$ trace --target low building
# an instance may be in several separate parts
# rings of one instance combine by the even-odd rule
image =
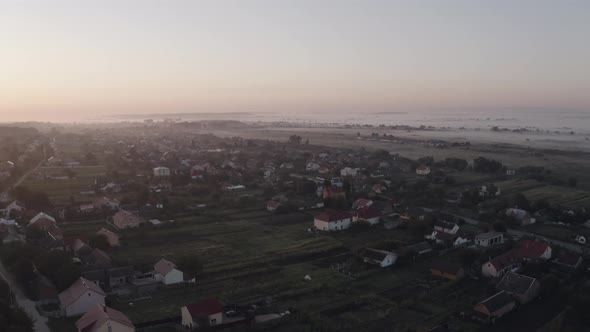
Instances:
[[[521,209],[513,208],[508,208],[505,213],[507,217],[513,218],[513,220],[517,223],[522,226],[533,224],[536,222],[536,219],[531,216],[527,211]]]
[[[425,256],[433,252],[432,246],[427,242],[425,241],[411,245],[407,246],[405,249],[408,253],[410,255],[415,259],[421,256]]]
[[[487,322],[492,322],[508,313],[514,309],[516,304],[515,302],[509,294],[503,291],[502,291],[477,304],[473,309],[476,315],[475,316],[476,319]]]
[[[528,260],[549,260],[552,255],[552,248],[546,243],[538,241],[532,240],[523,240],[520,244],[520,254],[523,259]]]
[[[455,223],[451,223],[444,221],[436,221],[434,225],[434,230],[445,233],[452,234],[456,234],[459,230],[459,226]]]
[[[479,246],[486,247],[490,247],[505,243],[504,242],[504,234],[499,232],[488,232],[486,233],[480,234],[475,236],[474,243]]]
[[[144,221],[139,217],[130,212],[123,210],[119,210],[113,217],[113,225],[119,229],[135,228],[140,226]]]
[[[157,167],[153,169],[153,173],[154,177],[169,177],[171,173],[170,169],[166,167]]]
[[[416,170],[415,169],[417,175],[427,175],[431,173],[431,168],[425,165],[421,165],[417,167]]]
[[[121,312],[106,306],[98,304],[87,312],[79,319],[75,323],[78,332],[134,332],[135,328],[132,322],[126,315]]]
[[[506,272],[514,272],[518,270],[522,265],[522,258],[519,253],[519,249],[513,249],[501,255],[495,257],[482,265],[481,273],[485,277],[495,278],[503,276]]]
[[[352,221],[352,215],[343,211],[339,211],[329,210],[317,215],[314,219],[314,225],[316,229],[323,231],[333,231],[342,230],[350,228]]]
[[[105,237],[110,246],[113,247],[119,246],[119,236],[115,233],[107,229],[103,228],[101,228],[98,232],[97,230],[97,235],[101,235]]]
[[[433,275],[439,277],[445,278],[451,280],[459,280],[463,278],[465,274],[462,264],[445,260],[438,259],[433,261],[430,270]]]
[[[40,231],[47,231],[53,226],[55,226],[56,222],[55,218],[45,213],[41,212],[31,219],[27,225],[28,227],[36,229]]]
[[[364,262],[368,264],[377,265],[381,267],[385,267],[393,265],[397,260],[398,256],[396,253],[384,250],[373,249],[371,248],[367,248],[362,252],[361,256]]]
[[[223,305],[218,299],[209,299],[186,305],[181,308],[182,326],[190,330],[201,328],[211,327],[223,324]]]
[[[496,286],[497,291],[503,291],[513,296],[520,304],[524,304],[532,300],[537,297],[541,289],[540,284],[537,279],[523,275],[511,272],[507,272]]]
[[[160,281],[166,285],[176,284],[181,283],[185,281],[185,277],[183,272],[179,270],[175,264],[165,259],[160,259],[154,266],[154,276],[156,280]]]
[[[381,215],[378,210],[374,208],[372,206],[368,206],[366,207],[361,209],[353,213],[353,222],[366,222],[370,224],[371,225],[375,225],[379,223],[380,221]]]
[[[81,277],[69,287],[58,295],[61,308],[67,318],[83,314],[89,311],[97,305],[104,305],[105,297],[105,293],[100,286],[93,282]]]

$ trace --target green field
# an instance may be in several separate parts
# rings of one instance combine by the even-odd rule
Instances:
[[[185,255],[194,255],[202,261],[204,269],[194,286],[164,289],[153,294],[151,298],[137,301],[112,298],[110,302],[113,307],[126,313],[135,323],[180,315],[180,306],[209,297],[216,297],[228,302],[247,303],[270,297],[276,310],[294,308],[305,315],[305,326],[329,326],[333,328],[357,326],[363,321],[385,326],[392,324],[403,325],[428,320],[425,326],[445,317],[450,308],[443,303],[419,304],[418,299],[435,290],[448,295],[449,282],[433,280],[429,273],[430,259],[398,265],[387,269],[368,268],[363,263],[350,268],[351,276],[332,270],[332,264],[356,261],[351,251],[387,243],[409,244],[420,240],[420,236],[415,236],[407,230],[385,231],[381,228],[360,231],[354,230],[331,234],[308,232],[312,225],[312,216],[305,213],[297,213],[273,215],[259,209],[244,209],[238,214],[233,211],[219,211],[214,215],[205,215],[177,220],[175,224],[159,228],[145,227],[124,232],[121,239],[123,245],[110,253],[118,264],[132,264],[138,267],[149,267],[162,257],[173,260]],[[101,224],[64,225],[64,232],[92,233],[102,226]],[[312,281],[304,281],[304,275],[311,275]],[[452,298],[453,303],[464,300],[460,298]]]
[[[81,192],[91,190],[96,177],[105,173],[105,168],[102,166],[90,166],[86,167],[73,168],[57,167],[42,167],[36,172],[30,175],[21,185],[35,191],[42,191],[48,194],[51,201],[54,205],[60,205],[70,203],[72,197],[77,201],[83,201],[92,200],[93,198],[89,196],[81,195]],[[46,178],[48,176],[61,176],[65,175],[66,170],[72,170],[74,177],[66,180],[61,180]]]
[[[516,179],[512,180],[499,182],[495,183],[502,191],[503,195],[518,193],[524,194],[530,202],[540,199],[546,199],[551,205],[561,205],[565,208],[590,207],[590,191],[579,190],[569,187],[549,185],[543,183],[535,180],[526,180]]]

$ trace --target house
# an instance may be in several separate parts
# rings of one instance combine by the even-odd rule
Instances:
[[[508,271],[496,286],[497,291],[503,291],[513,296],[520,304],[524,304],[537,297],[541,289],[540,284],[537,279],[520,274],[509,272]]]
[[[317,171],[322,167],[319,164],[312,162],[310,162],[306,164],[306,171]]]
[[[459,229],[459,226],[455,223],[451,223],[443,221],[437,221],[434,225],[434,230],[440,232],[450,234],[456,234]]]
[[[384,185],[380,183],[379,183],[372,185],[371,188],[372,191],[377,194],[381,194],[387,191],[387,187]]]
[[[271,212],[275,212],[276,210],[280,208],[281,204],[280,202],[273,200],[269,200],[267,203],[267,211]]]
[[[126,315],[121,312],[101,304],[97,304],[97,305],[84,314],[81,318],[76,321],[75,325],[79,332],[134,332],[135,328],[132,322]]]
[[[482,185],[482,186],[478,188],[478,191],[479,197],[482,197],[487,198],[485,197],[499,196],[501,193],[501,189],[493,184],[489,184],[487,185]]]
[[[24,212],[26,208],[25,207],[24,202],[23,202],[16,200],[6,206],[5,210],[6,216],[8,216],[13,217],[15,213],[17,213]]]
[[[97,304],[104,305],[105,293],[100,286],[89,280],[88,280],[81,277],[68,288],[58,295],[61,307],[66,316],[70,317],[83,314],[87,312],[97,305]]]
[[[82,257],[88,255],[92,252],[92,247],[91,247],[79,238],[76,238],[69,246],[70,249],[73,254],[77,257]]]
[[[362,252],[361,256],[364,262],[370,264],[377,265],[381,267],[385,267],[393,265],[397,260],[398,256],[396,253],[384,250],[373,249],[371,248],[367,248]]]
[[[153,173],[154,177],[169,177],[171,173],[169,168],[165,167],[157,167],[153,169]]]
[[[431,173],[431,168],[425,165],[421,165],[417,167],[416,170],[415,169],[417,175],[427,175]]]
[[[97,199],[92,203],[95,209],[105,209],[113,211],[115,211],[119,209],[120,204],[118,200],[105,197],[102,197]]]
[[[95,247],[88,255],[81,257],[82,261],[87,265],[97,268],[108,268],[112,266],[110,256],[103,251]]]
[[[353,177],[357,175],[360,169],[358,168],[345,167],[340,170],[340,175],[343,177]]]
[[[476,235],[474,241],[475,245],[481,246],[484,247],[490,247],[504,243],[504,234],[499,232],[492,232],[494,231]]]
[[[371,225],[375,225],[379,223],[381,215],[379,211],[371,206],[369,206],[356,211],[353,215],[353,222],[366,222],[370,224]]]
[[[119,246],[119,236],[115,233],[105,228],[102,228],[95,234],[104,236],[111,247],[114,247]]]
[[[352,215],[346,212],[332,210],[328,210],[314,217],[314,225],[316,229],[324,231],[333,231],[347,229],[351,226],[352,220]]]
[[[38,230],[43,231],[47,231],[51,228],[50,227],[56,224],[56,219],[51,216],[45,213],[41,212],[34,217],[30,220],[27,226],[32,227]]]
[[[144,222],[141,218],[135,215],[130,212],[123,210],[119,210],[113,217],[113,225],[119,229],[135,228],[140,226]]]
[[[430,240],[434,240],[437,244],[444,244],[450,246],[458,246],[466,244],[471,241],[469,237],[465,232],[459,231],[455,234],[437,231],[438,230],[434,230],[430,235],[426,235],[425,238]]]
[[[154,276],[156,280],[160,281],[166,285],[176,284],[181,283],[185,281],[184,277],[185,277],[183,272],[179,270],[175,264],[165,259],[160,259],[154,266]]]
[[[514,169],[506,169],[506,175],[511,176],[517,175],[516,174],[516,170]]]
[[[507,216],[511,218],[515,221],[522,226],[533,224],[536,222],[536,219],[531,217],[531,215],[527,211],[520,209],[514,208],[510,208],[505,211],[506,215]]]
[[[516,304],[515,302],[509,294],[503,291],[501,291],[477,304],[473,309],[475,313],[475,318],[479,320],[487,322],[492,321],[503,316],[513,310]]]
[[[447,260],[435,259],[432,263],[430,270],[433,275],[439,277],[445,278],[451,280],[461,280],[464,276],[464,269],[461,264],[457,262],[452,262]]]
[[[352,207],[354,210],[358,210],[373,205],[374,202],[371,200],[363,198],[358,198],[353,202]]]
[[[208,299],[202,301],[186,305],[181,308],[182,324],[186,329],[192,330],[201,327],[214,326],[223,324],[223,305],[218,299]]]
[[[552,252],[552,248],[546,243],[538,241],[532,240],[523,240],[520,244],[520,254],[523,259],[528,260],[547,260],[551,258]]]
[[[482,265],[481,273],[485,277],[494,278],[503,276],[505,273],[517,271],[522,265],[522,258],[518,249],[513,249],[501,255],[495,257]]]

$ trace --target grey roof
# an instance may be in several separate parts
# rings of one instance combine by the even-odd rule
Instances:
[[[430,251],[432,250],[432,247],[428,242],[424,241],[422,242],[407,246],[407,249],[417,253],[420,253]]]
[[[497,285],[496,287],[498,290],[505,291],[508,293],[520,295],[524,295],[537,279],[516,273],[508,272]]]
[[[491,297],[484,300],[485,301],[483,301],[479,303],[483,305],[491,312],[489,313],[493,313],[504,307],[510,303],[514,301],[510,295],[508,293],[504,291],[499,291],[501,292],[497,293]]]

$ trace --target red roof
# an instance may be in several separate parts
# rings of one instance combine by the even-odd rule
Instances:
[[[209,299],[186,305],[187,310],[188,310],[192,317],[198,317],[207,316],[219,313],[223,311],[223,304],[219,300],[215,299]]]
[[[509,266],[520,261],[521,257],[518,249],[513,249],[509,251],[501,255],[495,257],[489,262],[495,267],[496,271],[498,271],[502,270],[508,266]]]
[[[352,217],[348,212],[340,211],[328,210],[330,211],[325,211],[322,213],[316,216],[315,219],[326,222],[334,222],[345,219],[348,219]]]
[[[371,219],[373,218],[380,217],[380,215],[379,211],[371,206],[369,206],[361,209],[356,212],[355,216],[360,219]]]
[[[520,252],[521,256],[525,258],[540,258],[545,252],[549,246],[545,243],[537,241],[531,240],[523,240],[521,243]]]

